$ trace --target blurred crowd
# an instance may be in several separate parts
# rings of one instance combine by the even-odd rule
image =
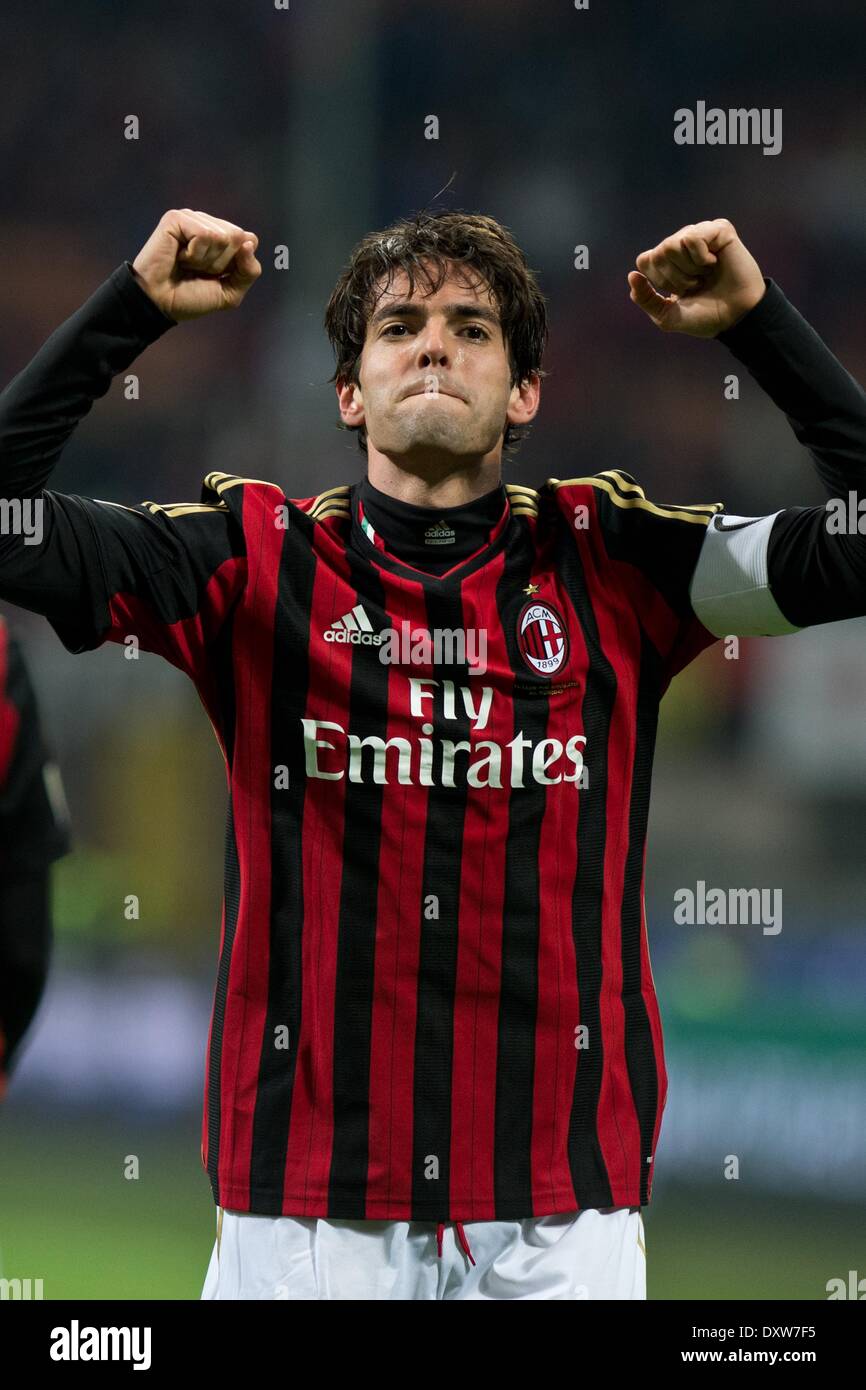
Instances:
[[[866,246],[866,117],[861,96],[864,25],[859,5],[840,2],[825,16],[794,0],[781,34],[778,6],[764,0],[725,14],[660,2],[650,23],[637,6],[576,8],[525,0],[417,7],[384,0],[344,6],[241,7],[224,0],[186,9],[157,0],[132,10],[46,0],[38,16],[7,8],[0,17],[4,78],[0,110],[0,244],[3,254],[0,378],[5,383],[124,258],[131,260],[167,207],[201,208],[257,231],[264,274],[238,315],[178,327],[149,352],[141,400],[130,404],[117,383],[74,437],[52,481],[55,489],[119,501],[197,501],[202,477],[213,468],[275,480],[298,498],[359,477],[364,462],[353,437],[339,431],[322,311],[345,258],[363,233],[425,206],[489,212],[514,230],[549,300],[551,333],[541,413],[504,479],[532,484],[620,467],[631,472],[656,502],[720,502],[747,516],[824,501],[820,485],[785,420],[747,378],[736,401],[725,400],[722,380],[732,361],[720,344],[660,336],[629,300],[626,276],[639,252],[696,218],[729,216],[757,259],[859,379],[866,383],[866,283],[859,272]],[[648,860],[648,897],[661,934],[671,933],[671,888],[715,872],[732,882],[782,884],[790,896],[790,930],[814,935],[832,924],[862,930],[866,873],[856,843],[866,804],[866,733],[857,733],[866,681],[860,621],[837,632],[743,642],[734,661],[713,648],[674,682],[663,708]],[[68,792],[76,851],[58,867],[57,928],[63,944],[98,968],[130,943],[117,901],[131,876],[141,881],[148,910],[135,942],[208,978],[218,945],[224,770],[206,720],[184,678],[147,656],[133,670],[115,647],[72,658],[41,619],[3,607],[28,653]],[[782,109],[783,151],[674,144],[674,111],[697,103]],[[796,757],[811,719],[832,731],[839,708],[838,779]],[[771,945],[759,942],[752,969],[772,971]],[[588,269],[574,269],[574,248],[588,247]],[[274,268],[275,249],[289,248],[289,270]],[[429,116],[438,117],[438,140],[425,139]],[[816,694],[814,667],[828,677]]]

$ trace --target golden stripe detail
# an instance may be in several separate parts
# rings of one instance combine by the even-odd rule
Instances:
[[[137,507],[130,506],[105,499],[92,498],[92,500],[101,505],[108,505],[126,510],[140,516]],[[138,505],[157,505],[155,504],[149,504],[145,502]]]
[[[328,489],[317,495],[314,501],[314,507],[327,498],[342,494],[347,498],[351,485],[345,484]]]
[[[150,501],[146,501],[141,504],[154,512],[159,511],[173,517],[194,513],[209,512],[229,512],[228,504],[222,501],[216,504],[187,504],[183,503],[169,504],[160,504]]]
[[[337,510],[341,511],[348,517],[351,513],[349,498],[331,497],[326,495],[321,498],[317,498],[307,514],[316,520],[325,512],[331,513]]]
[[[212,472],[205,477],[205,485],[210,487],[219,493],[228,488],[250,483],[259,484],[276,488],[282,492],[282,488],[277,484],[269,480],[231,475],[221,472]]]
[[[349,506],[337,502],[326,505],[315,512],[309,513],[315,520],[319,521],[331,516],[339,516],[347,519],[351,515]]]
[[[724,509],[724,502],[702,504],[703,510],[686,506],[665,507],[649,502],[640,488],[634,484],[634,490],[640,495],[624,498],[609,479],[601,476],[589,476],[562,480],[551,478],[546,481],[555,489],[568,485],[590,485],[606,492],[614,504],[624,509],[636,507],[659,516],[707,525],[711,517]]]
[[[612,478],[619,489],[621,495],[632,496],[636,494],[646,502],[646,495],[644,489],[629,475],[619,470],[612,469],[603,471],[599,476],[603,478]],[[708,503],[706,504],[675,504],[669,510],[693,512],[712,515],[725,504],[720,503]],[[664,504],[648,504],[660,506]]]
[[[632,494],[637,493],[646,500],[646,495],[642,487],[629,475],[625,474],[620,470],[604,470],[601,476],[614,478],[619,484],[623,493]],[[714,508],[724,504],[707,503],[709,504],[677,504],[675,509],[679,511],[712,512]]]

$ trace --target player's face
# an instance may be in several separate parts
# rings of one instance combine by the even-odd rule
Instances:
[[[539,389],[537,379],[522,388],[511,386],[510,364],[496,305],[485,283],[451,269],[434,295],[416,276],[415,292],[410,296],[407,275],[399,270],[371,314],[359,366],[360,387],[349,384],[338,391],[344,422],[365,425],[371,460],[377,453],[419,468],[499,457],[506,423],[525,423],[537,412]]]

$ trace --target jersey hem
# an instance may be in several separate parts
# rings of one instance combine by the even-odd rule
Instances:
[[[464,1222],[532,1219],[593,1209],[609,1209],[641,1207],[651,1204],[649,1196],[644,1200],[638,1192],[613,1195],[609,1192],[587,1193],[582,1202],[577,1203],[573,1192],[555,1193],[528,1212],[524,1198],[491,1202],[454,1202],[446,1213],[438,1203],[409,1203],[367,1201],[360,1212],[357,1196],[334,1201],[326,1197],[315,1199],[258,1188],[255,1199],[250,1198],[248,1189],[224,1185],[212,1188],[215,1205],[226,1210],[246,1214],[314,1219],[455,1222]]]

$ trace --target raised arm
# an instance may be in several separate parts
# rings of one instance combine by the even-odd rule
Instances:
[[[830,497],[844,503],[866,483],[866,393],[771,279],[765,278],[728,221],[722,219],[685,228],[637,259],[638,271],[629,273],[631,296],[661,330],[717,338],[748,371],[787,418],[797,439],[807,448]],[[842,508],[792,506],[758,518],[720,514],[710,520],[691,582],[691,605],[703,624],[715,635],[782,635],[810,625],[866,614],[866,536],[855,526],[837,524]]]
[[[44,487],[68,439],[117,374],[178,321],[237,306],[262,270],[254,255],[255,235],[205,214],[186,210],[167,212],[133,263],[124,262],[78,311],[55,331],[30,363],[7,386],[0,397],[0,598],[47,616],[71,651],[89,650],[121,627],[121,614],[134,622],[138,603],[142,629],[152,634],[149,647],[175,659],[159,631],[196,614],[213,575],[222,569],[227,579],[216,585],[224,607],[241,572],[242,541],[224,508],[192,504],[188,509],[143,502],[134,506],[51,492]],[[188,658],[175,662],[189,669]]]

